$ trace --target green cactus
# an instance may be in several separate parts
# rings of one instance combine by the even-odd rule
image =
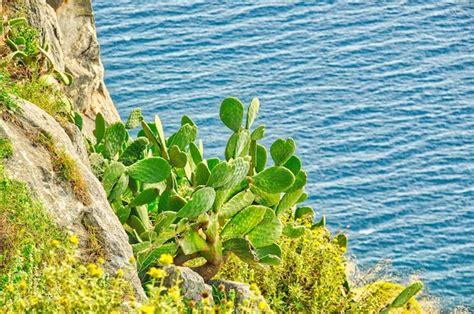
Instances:
[[[277,207],[276,211],[277,215],[283,214],[283,213],[287,212],[287,210],[293,207],[297,203],[303,192],[303,190],[302,189],[291,192],[288,192],[284,194]]]
[[[238,132],[241,127],[243,119],[244,107],[240,100],[234,97],[230,97],[223,100],[220,109],[220,118],[223,123],[229,128],[235,132]]]
[[[199,234],[196,230],[192,229],[186,232],[185,232],[182,238],[178,240],[178,243],[181,249],[183,250],[184,254],[188,255],[209,250],[209,248],[205,240]]]
[[[246,190],[239,193],[233,197],[227,202],[223,205],[218,214],[220,219],[224,220],[230,218],[244,208],[251,205],[255,199],[255,195],[249,190]]]
[[[122,164],[118,162],[112,161],[109,166],[105,169],[104,174],[102,181],[106,194],[109,195],[118,179],[125,173],[126,169],[126,167]]]
[[[221,105],[220,118],[232,132],[225,151],[226,160],[221,161],[218,157],[204,159],[202,142],[197,140],[198,128],[188,116],[183,116],[179,130],[166,139],[160,118],[156,115],[153,123],[145,123],[138,108],[132,112],[126,124],[118,123],[107,125],[102,115],[97,115],[95,131],[96,142],[92,147],[91,158],[97,161],[97,173],[103,184],[112,206],[120,221],[124,224],[137,258],[140,277],[146,280],[146,270],[154,264],[158,253],[168,251],[175,255],[175,264],[180,265],[199,256],[207,261],[194,269],[207,280],[216,274],[231,253],[249,263],[278,264],[281,258],[281,249],[276,243],[283,234],[288,234],[289,230],[283,227],[281,220],[308,215],[308,210],[294,208],[304,197],[304,188],[307,178],[295,153],[294,140],[277,139],[270,150],[275,166],[266,168],[268,150],[257,142],[263,138],[265,129],[262,124],[252,131],[252,126],[257,117],[260,105],[257,98],[253,98],[247,112],[245,127],[242,127],[244,107],[238,98],[225,98]],[[140,125],[142,129],[135,140],[129,140],[127,130]],[[294,229],[299,232],[301,226],[295,225]]]
[[[250,130],[251,127],[257,116],[259,111],[260,105],[259,99],[256,97],[254,97],[251,102],[250,104],[247,112],[246,129]]]
[[[423,283],[419,281],[418,281],[411,284],[407,287],[401,292],[399,294],[392,302],[383,309],[381,310],[380,314],[387,314],[393,309],[400,308],[404,306],[415,296],[421,291],[423,287]]]
[[[301,218],[304,216],[309,215],[312,217],[314,216],[314,212],[313,208],[312,208],[308,206],[302,206],[304,207],[299,207],[295,210],[294,214],[294,218],[297,219]]]
[[[267,151],[265,147],[263,145],[257,144],[256,147],[256,158],[255,169],[257,173],[263,171],[265,168],[267,161]]]
[[[167,161],[162,158],[158,157],[151,157],[139,161],[133,164],[127,168],[127,172],[130,177],[144,183],[157,183],[162,181],[169,177],[171,170],[170,166]]]
[[[255,248],[259,248],[264,247],[271,245],[277,241],[280,237],[282,233],[282,224],[279,218],[275,214],[273,210],[269,208],[267,208],[264,216],[260,223],[247,234],[249,240]]]
[[[205,187],[198,190],[193,194],[192,199],[183,206],[178,212],[177,217],[182,218],[186,218],[191,219],[196,217],[203,213],[207,212],[212,206],[214,202],[216,194],[214,189],[210,187]]]
[[[274,166],[266,169],[262,171],[253,177],[253,184],[257,187],[265,192],[274,194],[282,192],[291,187],[295,181],[295,178],[291,171],[286,168],[278,166]]]
[[[288,237],[291,238],[298,238],[303,235],[304,235],[305,231],[305,227],[300,225],[297,225],[289,223],[283,228],[283,234]]]
[[[345,251],[347,248],[348,240],[346,235],[342,233],[340,233],[334,237],[333,242],[339,246],[339,247]]]
[[[258,259],[260,263],[272,265],[277,265],[280,263],[282,254],[281,249],[277,244],[274,244],[256,249],[256,254]]]
[[[170,164],[174,167],[179,168],[183,168],[186,166],[187,162],[187,157],[186,153],[182,152],[178,146],[176,145],[172,145],[169,151]]]
[[[140,107],[135,109],[133,109],[129,116],[125,126],[128,129],[134,129],[140,126],[141,122],[143,119],[143,118]]]
[[[324,215],[323,215],[319,221],[311,227],[314,228],[325,227],[326,223],[326,219]]]
[[[223,161],[218,164],[211,170],[207,185],[214,188],[218,188],[223,186],[230,182],[234,173],[234,164],[224,161]]]
[[[130,202],[128,206],[130,207],[134,207],[147,204],[152,202],[154,200],[159,196],[159,189],[155,188],[149,188],[142,191]]]
[[[252,205],[245,208],[240,211],[225,224],[221,232],[221,236],[223,240],[235,238],[242,238],[261,222],[265,215],[266,211],[269,208],[259,205]]]
[[[296,144],[292,138],[288,138],[286,141],[282,139],[277,139],[271,146],[270,151],[272,158],[274,161],[275,165],[279,166],[284,164],[290,159],[294,152],[296,148]]]
[[[144,137],[140,137],[135,140],[129,145],[127,147],[121,154],[118,160],[119,161],[123,163],[124,165],[129,166],[141,159],[142,156],[144,151],[149,143],[147,139]]]
[[[128,134],[123,123],[117,122],[106,128],[104,139],[104,146],[106,157],[113,159],[120,151],[122,147],[128,138]]]
[[[105,135],[106,125],[105,119],[101,113],[99,113],[96,115],[95,122],[95,129],[93,132],[96,138],[96,143],[99,144],[103,139]]]

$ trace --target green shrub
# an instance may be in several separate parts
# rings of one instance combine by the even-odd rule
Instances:
[[[230,258],[219,274],[218,278],[248,282],[252,282],[257,284],[273,309],[277,312],[312,312],[323,309],[329,313],[342,312],[349,307],[350,299],[345,287],[346,277],[345,270],[346,264],[342,248],[331,241],[329,232],[323,227],[312,229],[306,229],[302,237],[296,238],[282,237],[279,243],[282,249],[281,265],[267,267],[245,264],[235,258]]]
[[[282,261],[280,265],[270,266],[248,265],[235,258],[230,258],[218,275],[219,278],[254,283],[260,287],[262,293],[269,302],[271,308],[278,312],[337,313],[378,313],[394,301],[396,297],[401,295],[405,287],[398,284],[382,281],[377,281],[362,287],[351,290],[346,273],[346,260],[344,256],[345,248],[340,246],[336,236],[331,240],[329,231],[323,227],[313,227],[312,229],[306,228],[302,237],[296,238],[282,237],[279,243],[282,249]],[[406,300],[401,298],[400,308],[390,309],[390,313],[421,313],[421,309],[413,296]]]

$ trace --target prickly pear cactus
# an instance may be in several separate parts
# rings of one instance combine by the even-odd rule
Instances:
[[[97,172],[104,186],[112,206],[128,234],[138,262],[140,276],[145,280],[148,267],[155,266],[157,254],[167,252],[175,256],[175,264],[180,265],[199,256],[207,262],[195,269],[207,280],[217,273],[229,254],[235,254],[245,262],[275,265],[280,262],[281,250],[277,243],[281,236],[298,237],[304,229],[303,217],[312,217],[312,208],[303,206],[294,208],[308,196],[303,192],[308,176],[302,169],[300,159],[294,155],[296,147],[293,139],[277,139],[268,150],[275,165],[267,167],[267,148],[258,142],[264,138],[265,125],[260,125],[253,129],[260,107],[259,98],[253,98],[247,110],[244,124],[245,107],[239,99],[232,97],[223,100],[219,113],[220,119],[231,132],[224,154],[225,161],[215,157],[205,158],[203,143],[197,139],[198,127],[189,116],[182,116],[180,129],[166,138],[160,117],[156,116],[153,122],[145,122],[139,109],[133,110],[125,124],[119,123],[108,125],[100,114],[96,116],[95,144],[91,146],[91,157],[99,167]],[[136,139],[131,140],[126,130],[141,126]],[[292,220],[291,228],[283,227],[282,220]]]

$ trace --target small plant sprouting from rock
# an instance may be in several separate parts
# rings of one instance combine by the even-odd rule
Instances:
[[[91,201],[87,186],[82,175],[77,167],[76,163],[63,148],[57,146],[51,134],[44,132],[39,132],[35,140],[42,145],[48,152],[54,169],[64,181],[68,182],[77,198],[85,205],[90,205]]]

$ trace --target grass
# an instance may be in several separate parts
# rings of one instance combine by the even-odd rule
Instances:
[[[44,132],[39,132],[36,139],[49,153],[53,165],[53,169],[57,172],[64,181],[68,182],[77,198],[86,206],[91,204],[91,198],[84,179],[78,168],[76,163],[65,150],[56,144],[51,134]]]

